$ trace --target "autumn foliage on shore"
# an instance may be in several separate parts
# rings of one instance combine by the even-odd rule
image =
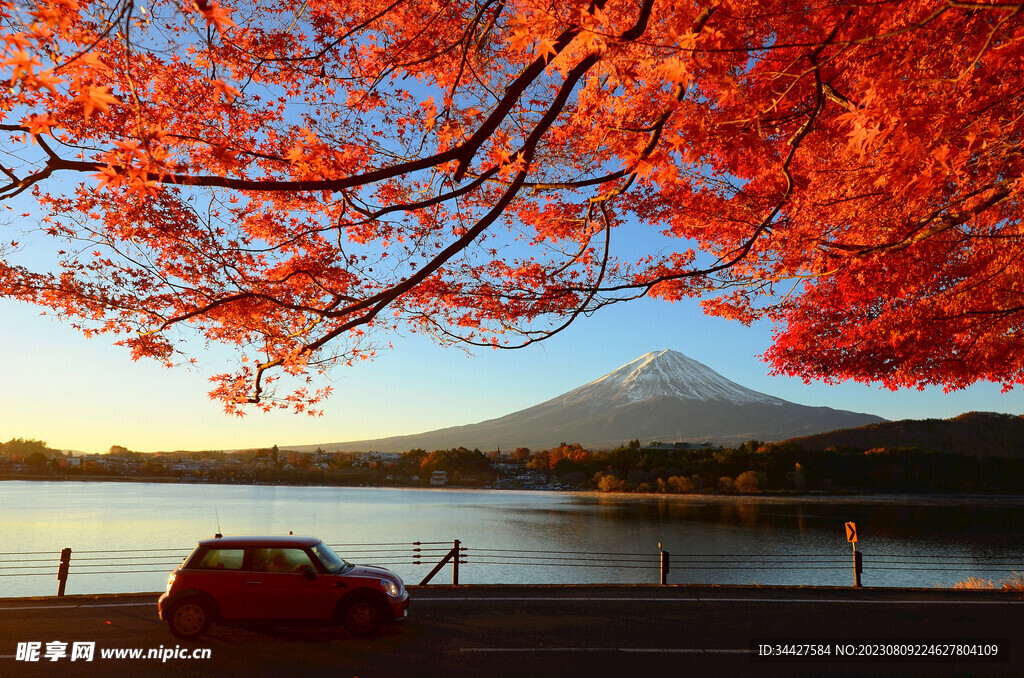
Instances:
[[[979,380],[1024,384],[1021,205],[1024,121],[1024,5],[997,1],[883,1],[854,4],[822,0],[641,0],[270,1],[166,0],[1,0],[0,197],[13,210],[0,241],[0,294],[48,308],[88,334],[109,334],[135,355],[175,363],[193,360],[206,344],[225,344],[238,352],[238,370],[215,376],[212,394],[234,413],[250,405],[312,411],[331,390],[315,377],[323,369],[371,356],[396,331],[426,332],[444,343],[512,347],[542,340],[607,305],[643,297],[702,300],[706,312],[746,322],[769,317],[778,329],[766,357],[778,372],[812,379],[877,381],[893,388],[937,384],[956,389]],[[51,264],[22,258],[24,242],[53,244]]]

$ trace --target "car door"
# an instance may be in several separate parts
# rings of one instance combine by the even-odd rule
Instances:
[[[245,618],[248,604],[246,582],[250,575],[245,566],[245,556],[243,548],[211,548],[199,554],[194,563],[190,563],[188,570],[193,587],[211,595],[218,603],[222,616],[229,619]]]
[[[332,613],[329,587],[333,578],[320,575],[307,552],[300,548],[271,548],[253,549],[251,554],[252,570],[246,585],[252,592],[249,619],[280,620],[329,619]],[[311,577],[306,573],[310,570],[316,575]]]

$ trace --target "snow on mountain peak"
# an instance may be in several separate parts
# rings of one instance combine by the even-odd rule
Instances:
[[[673,397],[685,399],[708,401],[727,401],[735,403],[770,403],[783,404],[782,400],[744,387],[727,379],[708,367],[678,352],[670,350],[662,350],[648,353],[616,370],[567,394],[562,398],[563,402],[576,401],[586,398],[622,402],[638,402],[657,397]]]

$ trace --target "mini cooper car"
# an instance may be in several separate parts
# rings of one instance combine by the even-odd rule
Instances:
[[[176,637],[187,640],[199,638],[215,623],[275,623],[286,624],[303,622],[340,623],[351,634],[358,637],[371,636],[382,623],[405,619],[410,599],[401,579],[385,568],[350,564],[317,538],[293,536],[241,537],[219,537],[213,538],[200,541],[196,549],[170,575],[165,593],[158,600],[159,617]]]

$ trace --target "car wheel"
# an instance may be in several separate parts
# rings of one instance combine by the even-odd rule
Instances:
[[[363,598],[352,601],[345,606],[342,616],[342,621],[345,628],[352,636],[363,638],[371,636],[381,624],[382,616],[378,605],[371,600]]]
[[[172,634],[184,640],[192,640],[200,637],[208,630],[212,622],[211,608],[199,598],[188,598],[175,605],[168,618],[168,624]]]

